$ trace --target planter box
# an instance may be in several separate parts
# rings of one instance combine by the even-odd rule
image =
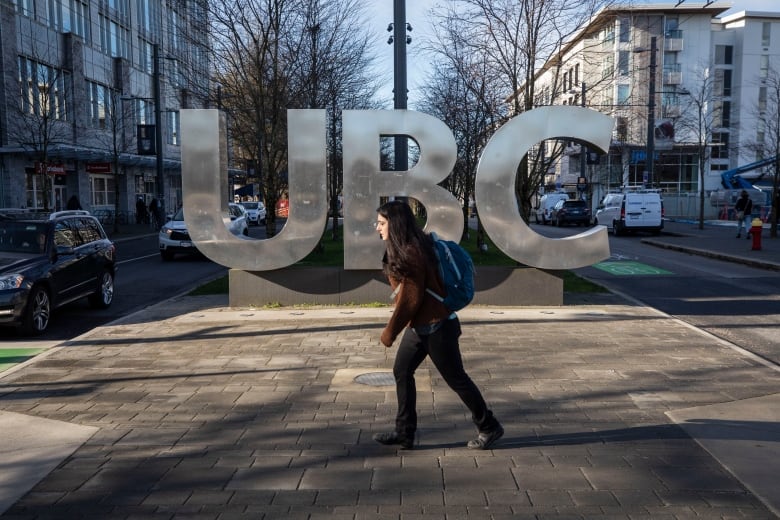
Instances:
[[[251,272],[232,269],[229,273],[229,306],[234,307],[259,307],[270,304],[293,305],[334,305],[384,303],[390,304],[390,287],[380,271],[346,270],[339,267],[309,267],[305,268],[289,268],[271,271]],[[479,305],[506,306],[560,306],[563,302],[563,280],[538,269],[526,267],[493,267],[478,266],[476,270],[476,293],[473,303]]]

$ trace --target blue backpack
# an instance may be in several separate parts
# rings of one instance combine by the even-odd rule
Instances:
[[[472,301],[474,294],[474,269],[473,262],[468,252],[455,242],[441,239],[432,231],[431,236],[434,242],[434,250],[436,254],[439,266],[439,272],[447,293],[445,298],[426,288],[428,293],[441,302],[451,311],[455,312],[465,307]]]

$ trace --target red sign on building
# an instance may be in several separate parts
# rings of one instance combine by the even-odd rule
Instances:
[[[96,163],[87,163],[85,168],[87,173],[101,173],[106,174],[112,172],[111,164],[107,162],[98,162]]]

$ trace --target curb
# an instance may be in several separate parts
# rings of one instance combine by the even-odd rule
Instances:
[[[710,258],[742,264],[752,267],[776,271],[780,271],[780,264],[773,262],[764,261],[707,250],[671,244],[665,242],[647,238],[641,240],[641,242],[653,246]],[[674,235],[677,236],[686,236],[684,235]]]

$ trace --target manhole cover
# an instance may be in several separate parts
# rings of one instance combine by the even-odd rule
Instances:
[[[372,386],[390,386],[395,384],[394,376],[390,373],[384,372],[374,372],[372,373],[367,373],[358,375],[353,379],[357,383]]]

